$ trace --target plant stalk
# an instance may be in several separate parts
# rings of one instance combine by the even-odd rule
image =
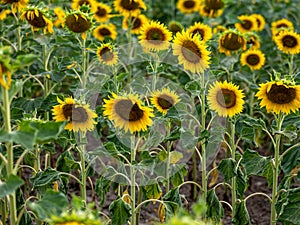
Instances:
[[[236,151],[235,142],[235,122],[231,121],[230,122],[230,133],[231,131],[230,138],[231,153],[231,157],[235,162],[236,157],[235,156]],[[235,212],[235,206],[237,198],[236,195],[236,179],[235,175],[232,179],[232,185],[231,183],[232,189],[231,187],[232,199],[232,205],[233,211],[232,213],[234,216]]]
[[[135,188],[135,174],[136,172],[133,164],[135,163],[136,150],[135,141],[135,137],[136,136],[132,135],[131,140],[131,155],[130,168],[130,172],[131,190],[131,213],[132,211],[131,220],[131,225],[137,225],[136,215],[135,204],[135,193],[136,195]]]
[[[86,206],[87,201],[86,194],[86,182],[87,178],[86,176],[87,174],[85,162],[85,144],[83,143],[84,139],[84,135],[83,132],[80,131],[79,134],[80,142],[79,151],[80,155],[81,173],[81,182],[80,187],[81,187],[80,191],[82,200]]]

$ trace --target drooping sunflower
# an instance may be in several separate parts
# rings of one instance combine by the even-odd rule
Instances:
[[[256,17],[251,16],[247,15],[242,15],[237,17],[241,21],[235,24],[236,29],[242,33],[248,32],[251,31],[257,30],[257,22]]]
[[[97,39],[101,41],[102,41],[107,37],[112,38],[110,39],[115,40],[117,36],[116,26],[114,24],[110,23],[108,24],[102,24],[96,27],[93,32],[93,36]]]
[[[67,14],[66,18],[65,19],[65,24],[68,30],[74,33],[81,34],[82,38],[85,39],[86,39],[86,32],[88,32],[92,26],[92,23],[91,19],[88,14],[85,13],[78,10],[77,11],[73,11]]]
[[[265,18],[260,14],[251,14],[253,15],[250,15],[256,19],[257,27],[256,31],[262,31],[264,29],[265,25]]]
[[[209,63],[210,58],[209,54],[210,54],[204,42],[200,40],[198,34],[194,35],[194,36],[186,31],[181,32],[177,34],[174,39],[172,47],[173,49],[173,54],[178,56],[178,58],[179,64],[183,64],[184,69],[190,71],[194,73],[201,73],[209,67],[210,61]]]
[[[115,11],[119,12],[120,13],[124,16],[137,16],[139,13],[140,15],[141,9],[142,9],[146,10],[146,6],[143,0],[114,0],[114,5]]]
[[[26,19],[31,26],[31,28],[33,32],[39,30],[39,29],[43,29],[45,34],[46,33],[49,32],[49,33],[53,33],[54,32],[53,28],[53,24],[51,20],[50,20],[48,16],[46,16],[46,12],[36,7],[29,7],[24,10],[20,17],[20,19],[24,20]]]
[[[108,119],[114,122],[115,126],[128,132],[132,133],[142,131],[146,131],[148,127],[153,124],[151,117],[154,117],[153,110],[147,106],[143,106],[141,101],[139,100],[137,95],[130,94],[123,96],[119,96],[112,92],[112,97],[104,100],[105,104],[104,105],[104,110],[103,115],[108,117]]]
[[[223,11],[222,7],[221,9],[213,9],[209,8],[206,4],[202,4],[201,6],[200,4],[200,8],[199,12],[201,16],[202,15],[204,17],[215,18],[221,16],[223,12]]]
[[[104,64],[107,65],[115,65],[117,63],[118,59],[118,53],[114,50],[113,46],[109,43],[105,43],[107,44],[102,44],[101,46],[97,48],[97,52],[98,60]]]
[[[136,16],[128,16],[124,17],[122,24],[122,28],[125,30],[130,29],[130,32],[133,34],[140,34],[143,26],[147,24],[149,21],[149,20],[145,15],[141,14],[140,14]]]
[[[260,38],[256,33],[252,32],[248,32],[247,34],[246,32],[247,46],[248,44],[250,48],[253,49],[259,49],[261,45],[260,44]]]
[[[193,13],[199,11],[200,3],[200,1],[194,0],[179,0],[177,3],[177,7],[181,13],[188,13],[186,14]]]
[[[271,27],[272,35],[273,37],[277,36],[280,31],[284,30],[288,30],[293,31],[294,29],[294,24],[290,21],[287,19],[283,18],[283,19],[278,20],[271,23]]]
[[[244,51],[241,55],[240,61],[242,66],[246,65],[252,70],[258,70],[262,68],[262,67],[265,63],[265,56],[260,50],[256,49],[250,49],[245,52]]]
[[[8,67],[5,62],[1,62],[0,60],[0,84],[3,88],[8,89],[10,88],[11,84],[11,78],[12,76],[10,70],[9,71]]]
[[[180,22],[172,20],[172,22],[171,20],[168,24],[168,29],[172,32],[173,36],[177,34],[177,32],[181,32],[183,30],[183,26]]]
[[[25,8],[27,7],[29,0],[2,0],[1,3],[2,4],[11,4],[11,8],[13,13],[20,12]]]
[[[140,35],[139,37],[140,41],[139,42],[145,49],[155,51],[159,51],[163,50],[168,49],[169,45],[170,45],[169,41],[171,41],[172,37],[172,33],[169,31],[165,25],[160,23],[160,22],[153,21],[151,20],[150,22],[144,25],[141,29]]]
[[[73,210],[70,212],[63,212],[61,215],[57,216],[52,216],[50,220],[50,225],[102,225],[104,224],[97,219],[95,217],[91,212],[87,212],[79,210]]]
[[[283,51],[285,53],[294,54],[298,54],[300,51],[300,35],[297,33],[293,31],[290,31],[287,30],[280,32],[274,39],[277,46],[279,50]]]
[[[66,15],[64,11],[61,7],[57,7],[55,8],[54,9],[54,13],[56,17],[56,20],[53,22],[54,26],[59,27],[64,26],[64,23]]]
[[[232,52],[235,52],[241,50],[239,49],[245,50],[246,48],[246,42],[247,44],[246,38],[242,34],[237,31],[230,29],[226,30],[228,31],[223,32],[220,36],[218,41],[219,45],[219,52],[224,53],[227,55],[231,55]]]
[[[207,5],[205,6],[212,10],[216,10],[215,11],[223,9],[225,5],[224,0],[204,0],[204,4]]]
[[[58,122],[63,121],[70,121],[66,124],[65,128],[66,130],[78,132],[80,130],[83,132],[89,131],[93,130],[96,123],[93,119],[97,117],[97,114],[93,112],[87,104],[82,104],[77,101],[71,97],[69,97],[62,100],[58,98],[57,99],[57,100],[59,104],[55,106],[53,106],[52,112],[54,120]]]
[[[281,112],[286,114],[290,114],[292,112],[296,112],[300,107],[300,86],[296,85],[288,84],[282,80],[278,81],[271,81],[261,84],[260,85],[259,90],[256,95],[257,98],[261,100],[260,105],[261,108],[266,107],[267,112],[273,112],[277,114]]]
[[[210,86],[207,98],[210,109],[216,111],[219,116],[224,117],[232,117],[237,114],[241,113],[243,109],[244,101],[243,99],[245,96],[242,90],[240,90],[238,86],[230,82],[225,81],[223,82],[216,82]]]
[[[150,99],[151,103],[155,106],[156,109],[164,115],[167,114],[168,110],[180,101],[179,96],[173,91],[172,91],[168,88],[163,88],[162,90],[158,90],[153,93],[151,98]]]
[[[5,19],[7,16],[11,11],[7,9],[5,9],[0,6],[0,21]]]
[[[201,40],[205,42],[212,38],[212,29],[209,25],[198,22],[195,22],[193,26],[190,26],[187,32],[192,34],[193,37],[195,34],[199,34]]]
[[[72,0],[71,8],[75,10],[79,10],[81,6],[85,6],[83,5],[90,7],[90,10],[93,11],[95,6],[96,2],[95,0]]]
[[[100,23],[105,22],[109,20],[111,11],[112,11],[111,7],[105,4],[100,2],[96,2],[94,6],[93,13],[93,17],[94,17],[96,21]]]

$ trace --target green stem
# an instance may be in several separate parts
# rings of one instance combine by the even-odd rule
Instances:
[[[166,188],[166,193],[168,193],[170,189],[170,178],[169,174],[170,164],[170,156],[171,144],[169,141],[167,144],[167,155],[166,170],[166,183],[167,181]]]
[[[87,60],[86,45],[86,41],[84,38],[82,41],[82,69],[82,88],[84,89],[86,88],[87,80],[87,72],[86,74],[87,66]]]
[[[291,76],[293,72],[293,66],[294,54],[290,54],[290,60],[288,64],[289,66],[289,75]]]
[[[132,211],[131,220],[131,225],[137,225],[136,217],[135,202],[135,193],[136,195],[135,188],[135,172],[136,174],[135,168],[133,164],[135,163],[136,151],[135,141],[135,137],[136,136],[132,135],[131,140],[131,155],[130,168],[130,172],[131,190],[131,213]]]
[[[136,208],[138,207],[135,208],[137,220],[137,224],[139,224],[140,218],[140,212],[141,208]],[[142,191],[139,191],[138,194],[138,200],[137,205],[140,205],[142,201],[142,197],[143,195]]]
[[[235,157],[236,150],[235,141],[235,123],[233,121],[229,121],[230,125],[230,133],[231,131],[230,138],[231,154],[231,158],[235,161],[236,158]],[[237,200],[236,191],[236,177],[233,177],[232,180],[231,189],[232,197],[232,201],[233,215],[234,215],[236,200]]]
[[[1,220],[2,224],[6,224],[6,208],[7,202],[6,204],[6,200],[5,198],[2,200],[0,200],[1,216]]]
[[[86,199],[87,201],[86,194],[86,182],[87,178],[86,176],[87,174],[85,162],[85,144],[83,143],[84,139],[84,135],[83,132],[79,132],[80,143],[79,150],[80,157],[81,171],[81,182],[80,189],[82,201],[86,204]]]
[[[34,169],[38,172],[42,171],[41,170],[40,155],[40,150],[38,145],[36,145],[35,152],[35,157],[36,161],[35,162],[35,167]]]
[[[4,108],[4,114],[3,116],[5,127],[6,132],[9,133],[11,132],[10,113],[10,103],[8,89],[2,87],[2,92]],[[9,142],[6,144],[7,152],[7,177],[8,177],[12,174],[14,174],[14,157],[12,144],[13,143]],[[10,204],[9,205],[10,211],[10,223],[12,224],[16,224],[17,218],[17,217],[16,197],[15,192],[9,195]]]

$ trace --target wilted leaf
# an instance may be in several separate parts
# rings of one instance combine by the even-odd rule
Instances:
[[[60,176],[60,173],[57,171],[49,167],[44,171],[39,172],[37,173],[31,178],[30,179],[32,182],[33,188],[42,187],[40,186],[45,186],[51,183],[51,185],[54,181],[59,180]]]
[[[244,201],[240,201],[242,202],[236,202],[234,212],[235,212],[233,216],[232,223],[235,225],[251,225],[250,218]]]
[[[161,197],[162,193],[162,191],[160,187],[157,183],[153,183],[155,184],[148,185],[143,187],[144,193],[148,200],[149,199],[159,199]]]
[[[131,209],[130,205],[129,205],[120,198],[111,203],[109,207],[109,209],[111,216],[111,224],[116,225],[125,225],[129,219],[131,215]]]
[[[233,177],[237,175],[236,167],[236,163],[233,159],[229,158],[225,158],[227,159],[222,159],[222,160],[218,166],[218,171],[224,175],[224,179],[227,181]]]
[[[165,214],[166,208],[164,204],[160,204],[158,208],[158,217],[160,220],[160,222],[164,222],[165,220]]]
[[[222,205],[217,197],[214,189],[212,189],[207,192],[207,200],[206,198],[207,205],[207,209],[206,213],[207,217],[212,219],[217,222],[219,222],[224,216],[224,210]]]
[[[176,151],[172,151],[171,153],[170,151],[170,163],[172,164],[176,164],[179,160],[183,158],[183,154],[180,152]]]
[[[217,180],[219,174],[217,169],[215,169],[211,172],[211,176],[212,178],[208,186],[211,187],[216,184]],[[213,164],[213,168],[216,168],[217,166],[216,160],[214,160]]]
[[[253,174],[254,175],[261,175],[262,173],[266,168],[269,162],[271,161],[270,157],[264,157],[260,155],[259,154],[258,152],[251,150],[248,149],[244,152],[243,157],[241,163],[245,169],[248,176],[249,175]]]

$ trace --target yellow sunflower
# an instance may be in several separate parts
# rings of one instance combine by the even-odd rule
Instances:
[[[261,45],[260,44],[260,38],[256,33],[252,32],[248,32],[247,34],[246,32],[247,46],[248,44],[250,48],[253,49],[259,49]]]
[[[111,7],[105,4],[100,2],[96,2],[94,6],[93,13],[93,17],[94,17],[96,21],[100,23],[105,22],[109,20],[111,11],[112,11]]]
[[[216,82],[210,86],[207,98],[210,109],[216,111],[219,116],[224,117],[232,117],[237,114],[241,113],[243,109],[244,102],[243,98],[245,97],[243,91],[239,89],[239,87],[230,82],[225,81],[223,82]]]
[[[200,15],[205,16],[203,17],[208,17],[213,18],[221,16],[223,12],[224,4],[223,0],[207,0],[203,2],[204,3],[200,5],[200,9],[199,11]]]
[[[86,32],[88,32],[92,26],[92,23],[90,18],[87,14],[77,10],[78,11],[75,11],[68,13],[65,19],[65,24],[68,30],[74,33],[82,34],[81,35],[84,40],[85,38],[86,40]]]
[[[90,7],[91,11],[93,11],[95,6],[96,2],[95,0],[72,0],[71,8],[75,10],[79,10],[81,6],[85,6],[83,5]]]
[[[50,225],[103,225],[103,223],[98,220],[91,212],[89,212],[78,210],[73,210],[70,212],[63,212],[61,215],[57,216],[51,216],[50,223]]]
[[[2,4],[11,4],[11,8],[13,13],[20,12],[25,8],[27,7],[29,0],[2,0],[1,3]]]
[[[0,84],[3,88],[8,89],[10,88],[11,84],[11,74],[10,70],[9,70],[7,65],[5,65],[5,63],[0,61]]]
[[[275,37],[275,42],[279,50],[283,51],[285,53],[294,54],[298,54],[300,51],[300,35],[297,33],[293,31],[290,31],[286,30],[281,32]]]
[[[172,37],[172,33],[169,31],[165,25],[155,21],[150,21],[150,22],[144,25],[141,30],[139,38],[140,40],[140,44],[147,50],[158,51],[168,49],[169,45],[170,45],[169,41],[171,41]]]
[[[122,23],[122,28],[125,30],[130,29],[130,32],[133,34],[140,34],[143,26],[147,24],[149,21],[149,20],[145,15],[141,14],[140,14],[136,16],[125,16]]]
[[[200,40],[199,36],[197,34],[193,36],[189,33],[185,31],[182,32],[177,34],[174,39],[172,47],[173,47],[173,54],[178,56],[178,58],[179,64],[183,64],[184,69],[190,71],[194,73],[201,73],[209,67],[210,61],[209,63],[210,58],[209,54],[210,54],[204,42]]]
[[[114,24],[110,23],[108,24],[102,24],[96,27],[93,32],[94,37],[99,40],[103,42],[106,37],[112,38],[110,39],[115,40],[117,36],[116,26]]]
[[[223,32],[220,36],[218,41],[219,45],[219,52],[224,53],[227,55],[231,55],[232,52],[235,52],[241,50],[239,49],[245,50],[246,48],[246,42],[247,44],[246,38],[242,34],[237,31],[230,29],[226,30],[228,31]]]
[[[247,15],[242,15],[237,17],[241,21],[235,24],[236,29],[243,33],[251,31],[257,30],[257,22],[256,17],[251,16]]]
[[[103,115],[108,117],[108,119],[113,121],[116,127],[123,129],[127,132],[129,131],[132,133],[142,131],[146,131],[148,126],[151,126],[153,123],[151,117],[154,117],[153,110],[147,106],[143,106],[141,101],[139,100],[137,95],[130,94],[125,96],[119,96],[112,92],[112,97],[104,100],[105,104],[104,105],[104,110]]]
[[[53,22],[54,26],[58,27],[63,26],[64,26],[64,23],[66,15],[64,11],[61,7],[58,7],[54,8],[54,13],[56,17],[56,20]]]
[[[118,61],[118,55],[116,51],[114,51],[113,46],[109,43],[105,43],[107,44],[102,44],[101,46],[97,48],[97,52],[98,60],[104,64],[107,65],[115,65]]]
[[[180,22],[172,20],[172,22],[171,20],[168,24],[168,29],[172,32],[173,36],[177,34],[177,32],[181,32],[183,30],[183,26]]]
[[[11,13],[11,11],[7,9],[5,9],[0,6],[0,21],[5,19],[7,16],[7,15]]]
[[[92,111],[87,104],[81,104],[71,97],[69,97],[64,99],[64,101],[60,100],[62,99],[57,98],[59,105],[53,106],[52,112],[54,120],[57,122],[64,121],[70,121],[66,124],[65,128],[66,130],[78,132],[80,130],[84,132],[93,130],[96,123],[93,119],[97,117],[97,114]]]
[[[163,88],[160,92],[160,90],[155,91],[150,99],[151,103],[155,106],[156,109],[164,115],[168,112],[168,110],[172,107],[178,102],[180,101],[179,96],[173,91],[172,91],[168,88]]]
[[[114,5],[115,11],[116,11],[124,15],[125,16],[136,16],[139,14],[140,14],[141,9],[142,9],[146,10],[146,6],[143,0],[114,0]]]
[[[33,32],[39,30],[39,29],[43,29],[45,34],[46,33],[49,32],[49,33],[53,33],[54,32],[53,28],[53,24],[51,20],[47,17],[45,12],[35,7],[31,7],[24,10],[20,17],[20,19],[24,20],[26,19],[31,26],[31,28]]]
[[[273,37],[277,36],[280,31],[284,30],[288,30],[292,31],[294,30],[294,26],[292,22],[287,19],[283,18],[283,19],[278,20],[271,23],[271,27],[272,35]]]
[[[261,99],[260,107],[266,107],[267,112],[273,112],[277,114],[281,112],[287,114],[292,113],[290,112],[295,112],[299,109],[300,105],[300,85],[295,85],[287,84],[281,80],[279,81],[271,81],[261,84],[260,85],[259,90],[255,96]]]
[[[188,13],[186,14],[193,13],[199,11],[200,3],[200,1],[196,0],[179,0],[177,3],[177,7],[181,13]]]
[[[246,65],[252,70],[258,70],[262,68],[262,67],[265,63],[265,56],[260,50],[256,49],[250,49],[247,51],[242,53],[240,58],[241,64],[242,66]]]
[[[266,21],[265,23],[265,18],[260,14],[252,14],[250,15],[256,19],[257,26],[256,31],[262,31],[264,29],[265,25]]]
[[[192,34],[193,37],[195,34],[199,34],[201,40],[205,42],[212,38],[212,28],[208,25],[199,22],[195,22],[195,23],[192,27],[191,25],[187,31],[187,32]]]

